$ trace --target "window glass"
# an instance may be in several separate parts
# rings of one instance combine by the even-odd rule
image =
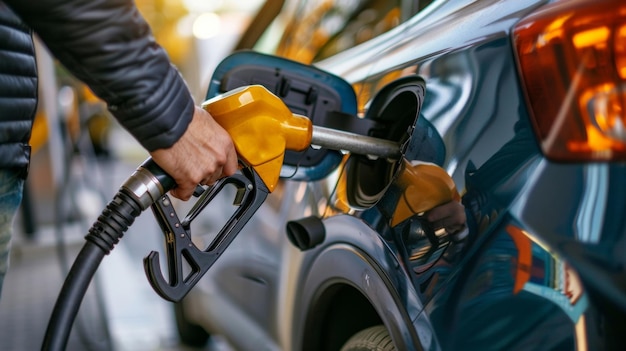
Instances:
[[[283,27],[282,33],[274,54],[306,63],[314,62],[328,57],[366,41],[387,31],[409,18],[427,3],[432,1],[382,0],[294,0],[286,2],[284,9],[288,14]]]

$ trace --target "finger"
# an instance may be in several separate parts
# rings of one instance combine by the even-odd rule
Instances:
[[[207,176],[201,180],[199,184],[202,185],[211,185],[215,182],[214,181],[211,177],[212,176]]]
[[[449,226],[445,227],[445,230],[450,234],[454,234],[463,230],[467,226],[463,225],[455,225],[453,226]]]
[[[455,210],[454,204],[452,201],[447,203],[443,204],[431,209],[425,213],[426,219],[430,222],[435,222],[440,221],[450,216]]]
[[[222,169],[222,176],[230,176],[234,174],[237,170],[239,165],[238,162],[238,156],[234,148],[230,148],[227,157],[227,161],[223,168]]]
[[[435,231],[441,231],[451,235],[456,235],[466,229],[466,217],[464,207],[460,202],[455,201],[451,201],[436,207],[430,210],[425,214],[425,218],[431,223],[432,227]]]
[[[200,184],[203,185],[213,185],[218,180],[223,177],[223,168],[219,168],[214,172],[210,173],[202,180]]]
[[[170,194],[174,197],[184,201],[186,201],[190,199],[195,189],[195,186],[189,187],[191,186],[181,186],[180,184],[170,191]]]

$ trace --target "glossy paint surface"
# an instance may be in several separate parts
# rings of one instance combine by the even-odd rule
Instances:
[[[343,66],[327,61],[319,64],[349,79],[364,96],[375,95],[374,90],[390,77],[416,72],[427,81],[427,94],[421,115],[434,125],[445,145],[443,165],[462,191],[473,233],[469,245],[460,249],[461,254],[449,255],[456,245],[451,242],[438,261],[427,267],[410,253],[425,249],[417,242],[407,242],[402,235],[403,228],[388,229],[379,224],[388,220],[384,214],[391,212],[394,201],[381,201],[377,208],[362,216],[388,240],[396,244],[407,268],[413,271],[414,286],[427,306],[426,311],[442,349],[577,349],[616,348],[619,330],[624,328],[623,316],[608,306],[623,308],[625,295],[624,257],[616,247],[624,247],[626,232],[623,216],[624,211],[623,164],[554,164],[544,159],[537,145],[519,83],[509,35],[512,26],[535,6],[532,2],[444,1],[434,3],[429,18],[420,23],[418,18],[394,38],[384,38],[358,49],[357,57],[363,64],[352,64],[341,55]]]
[[[426,94],[419,118],[407,148],[406,158],[437,163],[451,176],[461,194],[468,219],[469,237],[457,242],[451,236],[427,237],[428,225],[417,215],[393,227],[389,225],[400,193],[387,174],[377,178],[384,183],[372,185],[386,191],[371,208],[338,207],[335,201],[338,181],[353,168],[343,166],[323,180],[312,182],[285,181],[208,275],[204,301],[214,309],[204,308],[203,320],[214,332],[226,334],[243,351],[261,343],[271,349],[335,349],[329,329],[356,323],[383,323],[401,350],[582,350],[621,349],[626,321],[626,184],[626,166],[622,163],[589,164],[585,163],[556,164],[545,159],[538,147],[519,80],[510,34],[515,23],[547,1],[436,0],[407,22],[359,46],[315,64],[347,80],[355,88],[360,116],[372,118],[367,109],[387,84],[415,74],[426,81]],[[283,222],[312,215],[323,217],[327,236],[322,244],[302,253],[285,240]],[[363,315],[342,306],[334,306],[330,301],[351,295],[352,290],[365,297],[367,306],[359,305]],[[237,327],[245,329],[251,337],[243,337],[233,325],[221,325],[216,300],[241,319]],[[398,128],[408,122],[398,119]],[[221,276],[236,277],[220,281]]]

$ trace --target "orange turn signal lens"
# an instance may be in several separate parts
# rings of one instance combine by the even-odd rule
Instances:
[[[549,158],[556,161],[626,161],[626,3],[622,0],[570,0],[556,2],[543,7],[518,23],[513,32],[518,63],[535,127],[544,153]]]

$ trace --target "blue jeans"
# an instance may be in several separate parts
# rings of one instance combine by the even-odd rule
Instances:
[[[18,171],[0,170],[0,297],[1,295],[3,281],[7,271],[9,263],[9,256],[10,242],[13,230],[13,225],[14,219],[22,199],[24,181]]]

